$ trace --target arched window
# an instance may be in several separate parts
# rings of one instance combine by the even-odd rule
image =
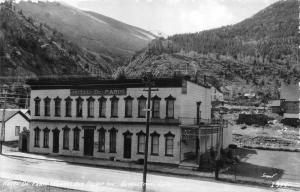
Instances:
[[[41,99],[38,97],[37,97],[34,99],[35,103],[35,116],[40,116],[40,103]]]
[[[169,132],[163,136],[165,136],[165,155],[168,156],[173,156],[174,146],[174,139],[175,135],[170,132]]]
[[[38,127],[37,126],[34,130],[34,147],[40,147],[40,143],[39,145],[40,141],[40,128]]]
[[[67,126],[66,125],[63,129],[63,149],[64,149],[68,150],[69,148],[69,136],[70,128]]]
[[[116,153],[116,149],[117,135],[117,131],[118,133],[117,128],[116,130],[113,126],[113,128],[109,130],[110,136],[110,143],[109,141],[110,147],[110,153]]]
[[[94,116],[94,103],[95,99],[93,97],[89,97],[87,100],[88,104],[88,117],[93,118]]]
[[[99,117],[104,118],[106,117],[106,103],[107,99],[106,98],[102,96],[103,97],[101,97],[98,99],[99,103]]]
[[[44,115],[46,116],[50,116],[50,105],[51,99],[48,97],[47,96],[44,100]]]
[[[153,97],[152,98],[152,118],[160,118],[160,102],[161,98],[156,95]]]
[[[98,151],[99,152],[105,152],[105,137],[106,131],[102,126],[99,130],[98,128],[99,136]]]
[[[65,116],[67,117],[71,117],[72,115],[72,100],[74,100],[70,97],[67,97],[65,100]]]
[[[73,130],[73,135],[74,133],[73,140],[73,150],[78,151],[79,151],[80,138],[79,140],[80,136],[80,132],[81,130],[77,127],[76,126]]]
[[[61,115],[61,98],[57,97],[54,99],[55,105],[55,115],[56,117],[60,117]]]
[[[145,109],[146,109],[147,98],[144,96],[142,95],[136,99],[138,99],[138,117],[140,118],[144,118],[146,117],[146,113]]]
[[[111,117],[116,118],[118,117],[118,105],[119,97],[118,99],[115,95],[110,99],[111,101]]]
[[[146,133],[145,133],[142,131],[141,131],[136,134],[138,138],[137,153],[140,154],[144,154],[145,150],[146,137]]]
[[[125,102],[125,117],[130,118],[132,117],[132,109],[133,97],[129,96],[128,96],[124,98]]]
[[[43,147],[45,148],[49,148],[49,133],[50,131],[47,127],[43,130],[44,134]]]
[[[159,155],[159,141],[160,133],[159,135],[156,131],[150,134],[151,138],[151,155]]]
[[[166,103],[166,118],[172,119],[173,117],[174,119],[174,104],[176,99],[170,95],[166,98],[165,97]]]
[[[83,99],[80,97],[79,96],[76,100],[76,116],[78,117],[82,117],[83,115]]]

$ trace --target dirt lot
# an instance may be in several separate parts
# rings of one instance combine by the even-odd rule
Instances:
[[[236,170],[237,178],[240,176],[245,176],[260,179],[258,178],[272,181],[287,182],[300,183],[300,153],[295,152],[273,151],[240,148],[236,151],[241,161],[237,165]],[[227,173],[234,174],[234,166],[232,166]]]
[[[253,125],[249,125],[241,124],[237,125],[235,121],[238,117],[238,113],[234,114],[229,114],[226,118],[230,120],[230,124],[233,128],[233,142],[241,146],[245,146],[256,147],[284,149],[291,150],[300,149],[300,128],[296,128],[284,125],[277,120],[272,121],[267,125],[263,126]]]

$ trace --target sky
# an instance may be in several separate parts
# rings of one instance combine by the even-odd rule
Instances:
[[[223,26],[234,24],[253,15],[278,0],[59,0],[64,2],[80,9],[93,11],[129,24],[154,32],[161,32],[166,35],[171,35],[181,33],[185,33],[196,32]]]

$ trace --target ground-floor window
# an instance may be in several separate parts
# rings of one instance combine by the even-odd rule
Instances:
[[[15,136],[19,136],[20,130],[20,126],[16,126],[15,129]]]
[[[138,139],[138,144],[137,148],[138,154],[144,154],[145,150],[146,136],[146,135],[143,131],[139,131],[141,132],[137,133]]]
[[[73,129],[74,134],[73,141],[73,150],[78,151],[79,149],[79,143],[80,133],[80,129],[77,127]]]
[[[157,132],[153,132],[151,135],[151,154],[154,155],[158,155],[159,153],[159,136],[160,136]]]
[[[50,131],[47,127],[43,130],[44,134],[43,147],[45,148],[49,148],[49,133]]]
[[[39,147],[40,137],[40,130],[37,126],[34,130],[34,147]]]
[[[109,131],[110,133],[110,153],[116,153],[116,142],[117,130],[114,128],[113,128]]]
[[[168,156],[173,156],[174,146],[174,139],[175,135],[170,132],[166,134],[165,135],[165,155]]]
[[[103,127],[97,131],[99,131],[99,143],[98,148],[99,146],[98,151],[101,152],[105,152],[105,135],[106,131]]]
[[[68,128],[67,126],[63,128],[63,149],[69,149],[69,132],[70,128]]]

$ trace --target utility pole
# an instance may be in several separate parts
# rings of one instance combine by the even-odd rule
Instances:
[[[6,106],[7,92],[8,86],[6,85],[4,85],[2,89],[2,91],[4,95],[3,109],[2,113],[3,111],[2,116],[2,124],[1,131],[0,146],[0,154],[2,154],[2,151],[3,143],[5,140],[5,116]]]
[[[146,108],[147,113],[146,118],[147,116],[146,125],[146,140],[144,154],[144,162],[143,177],[143,181],[142,186],[143,192],[146,192],[146,184],[147,172],[148,156],[148,152],[149,134],[149,126],[150,120],[151,102],[151,91],[157,91],[157,89],[151,89],[155,84],[153,80],[153,74],[150,72],[146,72],[143,77],[143,81],[148,89],[143,91],[147,91],[148,92],[147,103],[147,110]]]
[[[224,113],[223,109],[224,105],[224,102],[222,102],[222,106],[219,110],[220,116],[220,125],[218,139],[218,151],[215,161],[216,161],[215,166],[215,180],[219,180],[219,171],[221,164],[221,147],[223,144],[223,130],[224,124],[223,117]]]

